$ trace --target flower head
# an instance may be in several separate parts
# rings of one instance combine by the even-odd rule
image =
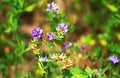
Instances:
[[[119,62],[119,60],[117,56],[113,55],[114,56],[110,56],[109,59],[113,64],[115,64]]]
[[[69,30],[68,27],[66,23],[60,23],[56,29],[57,31],[58,37],[63,38],[63,37],[68,31]]]
[[[47,35],[50,41],[51,40],[58,38],[57,37],[55,33],[53,32],[48,33]]]
[[[67,24],[65,23],[60,23],[56,29],[56,30],[60,31],[61,29],[65,35],[68,31],[69,30]]]
[[[46,55],[44,58],[45,63],[46,62],[48,61],[48,57]]]
[[[86,45],[83,45],[81,46],[82,50],[86,50],[87,49]]]
[[[58,13],[58,9],[59,9],[58,5],[53,2],[49,4],[48,3],[48,8],[45,10],[49,11],[52,10],[57,13]]]
[[[31,35],[32,35],[34,39],[38,39],[42,36],[43,32],[44,31],[40,28],[34,28],[31,33]]]
[[[65,42],[64,45],[65,50],[66,49],[72,45],[72,43],[70,42]]]
[[[42,62],[47,62],[48,61],[48,57],[46,56],[44,57],[39,58],[39,61]]]

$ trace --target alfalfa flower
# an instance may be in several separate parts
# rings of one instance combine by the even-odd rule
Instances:
[[[65,50],[66,49],[71,46],[72,46],[72,43],[70,42],[65,42],[64,45]]]
[[[63,38],[63,36],[67,33],[69,29],[68,30],[68,25],[65,23],[60,23],[57,28],[56,27],[58,37]]]
[[[38,39],[42,36],[43,32],[44,31],[40,28],[34,28],[31,33],[31,35],[32,35],[34,39]]]
[[[35,39],[33,40],[31,40],[31,47],[33,50],[34,54],[40,54],[40,50],[39,45],[35,44],[35,42],[39,41]]]
[[[57,37],[55,33],[53,32],[49,32],[51,33],[47,33],[48,39],[51,40],[58,38]]]
[[[109,57],[109,61],[110,61],[114,64],[118,63],[119,61],[118,57],[114,55]]]
[[[39,62],[48,62],[48,57],[46,56],[44,57],[39,58]]]
[[[68,58],[66,60],[65,58],[64,65],[62,68],[62,69],[66,69],[72,66],[73,66],[73,60],[72,60]]]
[[[81,48],[82,50],[86,50],[87,48],[87,46],[86,45],[82,45]]]
[[[47,11],[53,10],[54,12],[58,13],[59,8],[58,5],[53,2],[49,4],[48,5],[48,6],[46,10]]]

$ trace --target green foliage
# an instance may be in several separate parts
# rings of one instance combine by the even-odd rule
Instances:
[[[93,54],[96,60],[100,58],[101,57],[102,49],[100,46],[96,48],[94,54]]]
[[[109,50],[114,54],[119,54],[120,56],[120,43],[110,43],[112,44],[108,45]]]
[[[84,78],[88,78],[88,74],[85,72],[79,69],[80,68],[76,66],[76,67],[70,69],[71,74],[72,72],[72,77],[70,78],[81,78],[79,77]]]
[[[34,7],[35,9],[36,4],[35,3],[28,6],[24,9],[25,11],[29,12],[33,11]]]

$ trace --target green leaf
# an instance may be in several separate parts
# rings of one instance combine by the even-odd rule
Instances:
[[[65,76],[62,78],[65,78],[67,76],[69,77],[67,78],[71,78],[72,75],[70,71],[68,70],[63,70],[63,76]]]
[[[80,74],[79,75],[75,75],[70,78],[88,78],[88,76]]]
[[[75,23],[71,28],[70,26],[69,32],[72,33],[73,33],[77,26]]]
[[[85,69],[85,73],[86,72],[89,74],[93,73],[92,72],[91,68],[87,66]]]
[[[70,71],[72,74],[73,75],[72,78],[87,78],[88,76],[89,75],[85,72],[79,69],[80,68],[76,66],[76,67],[70,69]]]
[[[9,26],[4,32],[6,33],[10,33],[11,29]]]
[[[25,11],[30,12],[35,8],[36,4],[35,3],[30,5],[24,9]]]
[[[18,0],[20,5],[19,4],[20,8],[21,9],[22,9],[24,5],[24,0]]]
[[[4,2],[10,2],[10,0],[1,0]]]
[[[47,44],[47,45],[50,49],[51,46],[53,46],[53,42],[49,41]]]
[[[31,73],[30,75],[30,71],[28,74],[28,78],[32,78]]]
[[[114,5],[107,4],[106,6],[113,12],[118,12],[117,6],[116,8]]]
[[[120,43],[112,43],[108,45],[109,50],[114,53],[116,54],[120,54],[120,50],[119,46],[120,48]]]
[[[34,41],[30,43],[35,44],[36,44],[40,45],[41,43],[42,42]]]
[[[96,48],[94,55],[96,59],[100,58],[102,52],[102,48],[100,46]]]
[[[109,64],[108,66],[107,66],[101,70],[99,74],[101,75],[105,73],[110,66]]]

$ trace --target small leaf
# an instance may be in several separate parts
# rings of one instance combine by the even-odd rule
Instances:
[[[102,52],[102,48],[100,46],[96,48],[94,55],[96,59],[100,58]]]
[[[107,66],[101,70],[99,74],[101,75],[105,73],[110,66],[109,64],[108,66]]]
[[[30,71],[28,74],[28,78],[32,78],[31,73],[30,75]]]
[[[10,2],[10,0],[1,0],[4,2]]]
[[[70,26],[69,32],[72,33],[74,32],[77,26],[76,25],[75,23],[71,28]]]
[[[92,72],[91,68],[87,66],[85,69],[85,73],[86,72],[89,74],[93,73]]]
[[[114,5],[107,4],[106,6],[113,12],[118,12],[117,6],[116,8]]]
[[[10,33],[11,29],[9,26],[4,32],[6,33]]]
[[[120,48],[120,43],[112,43],[108,45],[109,50],[114,53],[120,54],[120,50],[119,46]]]
[[[20,5],[19,4],[20,8],[21,9],[24,5],[24,0],[18,0]]]
[[[30,12],[35,8],[36,4],[35,3],[31,5],[30,5],[24,9],[26,10],[24,11]]]
[[[53,44],[53,42],[49,41],[47,44],[48,47],[50,48]]]
[[[89,75],[85,72],[81,70],[80,69],[80,68],[76,66],[76,67],[70,69],[70,71],[72,74],[73,75],[72,78],[87,78],[88,76]]]

